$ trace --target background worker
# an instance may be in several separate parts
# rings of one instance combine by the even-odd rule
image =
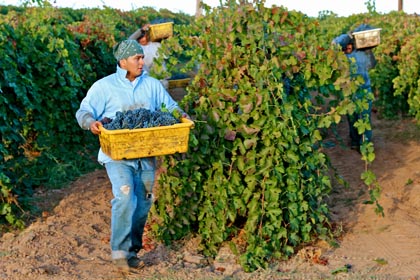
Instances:
[[[367,50],[353,50],[353,44],[348,44],[345,52],[350,64],[351,74],[354,77],[361,76],[364,82],[359,87],[354,95],[355,99],[367,98],[368,104],[368,108],[364,108],[359,112],[355,112],[354,114],[348,115],[349,133],[351,143],[350,144],[351,149],[360,151],[360,146],[365,142],[370,142],[372,138],[372,129],[366,129],[364,133],[360,135],[355,125],[358,120],[366,118],[371,126],[371,115],[374,96],[371,87],[371,83],[369,75],[369,70],[375,66],[374,60],[372,60],[373,53],[372,53],[371,49]]]
[[[333,42],[339,44],[347,57],[350,65],[350,74],[352,78],[356,78],[360,76],[363,78],[363,83],[359,85],[357,90],[353,96],[353,101],[360,99],[367,99],[368,104],[368,108],[359,109],[359,111],[352,114],[347,115],[348,123],[349,127],[350,145],[351,148],[360,152],[360,147],[362,143],[371,141],[372,137],[372,129],[366,129],[362,135],[359,134],[356,126],[355,125],[358,120],[367,118],[370,125],[371,123],[371,115],[374,96],[371,87],[371,83],[368,71],[376,66],[376,62],[371,48],[359,49],[354,49],[353,39],[347,34],[342,34],[333,40]]]
[[[150,39],[150,33],[149,35],[150,28],[150,24],[146,24],[141,28],[137,30],[129,36],[129,38],[137,41],[141,46],[143,50],[144,54],[144,61],[145,65],[143,69],[150,73],[151,73],[152,69],[155,71],[162,72],[166,70],[165,64],[163,61],[162,69],[153,68],[155,60],[159,57],[158,51],[161,46],[161,42],[152,42]],[[160,79],[161,83],[163,84],[166,89],[168,89],[168,83],[167,79]]]

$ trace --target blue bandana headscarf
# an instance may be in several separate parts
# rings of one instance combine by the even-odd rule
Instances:
[[[144,54],[141,45],[135,40],[125,40],[121,42],[114,46],[113,51],[114,57],[119,61],[123,59],[125,59],[131,56],[134,56],[138,54]]]

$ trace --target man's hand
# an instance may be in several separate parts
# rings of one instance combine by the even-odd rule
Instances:
[[[191,120],[191,118],[187,113],[183,112],[182,114],[182,118],[187,118],[185,119]]]
[[[98,121],[95,121],[90,124],[90,130],[93,134],[98,135],[101,133],[99,127],[102,126],[102,123]]]
[[[147,31],[148,31],[150,27],[150,23],[145,24],[142,28],[142,30]]]

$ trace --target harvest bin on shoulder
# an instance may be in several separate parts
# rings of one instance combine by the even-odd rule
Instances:
[[[352,35],[355,39],[355,45],[356,49],[361,49],[365,48],[378,46],[380,43],[380,34],[381,28],[375,28],[377,29],[373,29],[356,32],[353,32]]]
[[[114,160],[130,159],[165,155],[179,153],[184,153],[188,151],[189,133],[194,124],[190,119],[182,118],[180,123],[168,126],[153,127],[149,128],[133,129],[108,130],[101,126],[100,128],[101,132],[99,138],[102,151]]]
[[[154,24],[150,25],[150,40],[153,42],[159,42],[163,39],[166,39],[172,36],[173,36],[173,22],[166,22],[164,23]]]

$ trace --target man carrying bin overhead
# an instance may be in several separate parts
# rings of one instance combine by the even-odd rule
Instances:
[[[113,54],[117,61],[116,72],[97,81],[91,86],[76,113],[76,118],[80,127],[96,135],[100,134],[101,121],[114,118],[117,112],[122,112],[139,108],[143,108],[153,111],[160,109],[163,105],[171,112],[178,109],[183,117],[187,117],[158,80],[150,76],[143,70],[144,64],[144,52],[137,40],[124,40],[114,47]],[[112,186],[113,199],[111,201],[111,236],[110,240],[111,252],[111,257],[118,270],[126,274],[133,268],[138,268],[140,264],[137,254],[143,247],[142,239],[147,217],[153,201],[153,197],[146,195],[151,192],[155,182],[156,161],[154,157],[125,160],[113,160],[99,148],[98,162],[104,166]]]
[[[372,129],[366,129],[362,135],[359,134],[355,125],[358,120],[363,119],[367,119],[371,124],[371,119],[372,105],[374,97],[371,87],[371,83],[368,71],[374,67],[375,67],[376,63],[372,50],[375,46],[370,46],[363,48],[355,49],[355,44],[353,36],[351,34],[342,34],[334,39],[332,43],[339,44],[346,55],[350,64],[351,78],[362,77],[364,82],[359,87],[354,95],[354,100],[367,98],[368,102],[368,107],[358,112],[356,112],[347,116],[349,128],[350,144],[351,149],[356,150],[360,153],[360,147],[363,142],[370,142],[372,139]],[[354,31],[367,30],[372,29],[369,26],[361,25]]]
[[[137,40],[137,41],[141,46],[143,50],[144,54],[144,60],[145,64],[143,68],[150,73],[154,65],[155,60],[159,57],[159,50],[161,46],[161,42],[154,42],[150,40],[150,24],[146,24],[141,28],[137,30],[129,36],[129,39]],[[163,84],[166,89],[168,89],[168,83],[167,79],[160,79],[161,83]],[[161,71],[165,71],[167,69],[164,63]]]

